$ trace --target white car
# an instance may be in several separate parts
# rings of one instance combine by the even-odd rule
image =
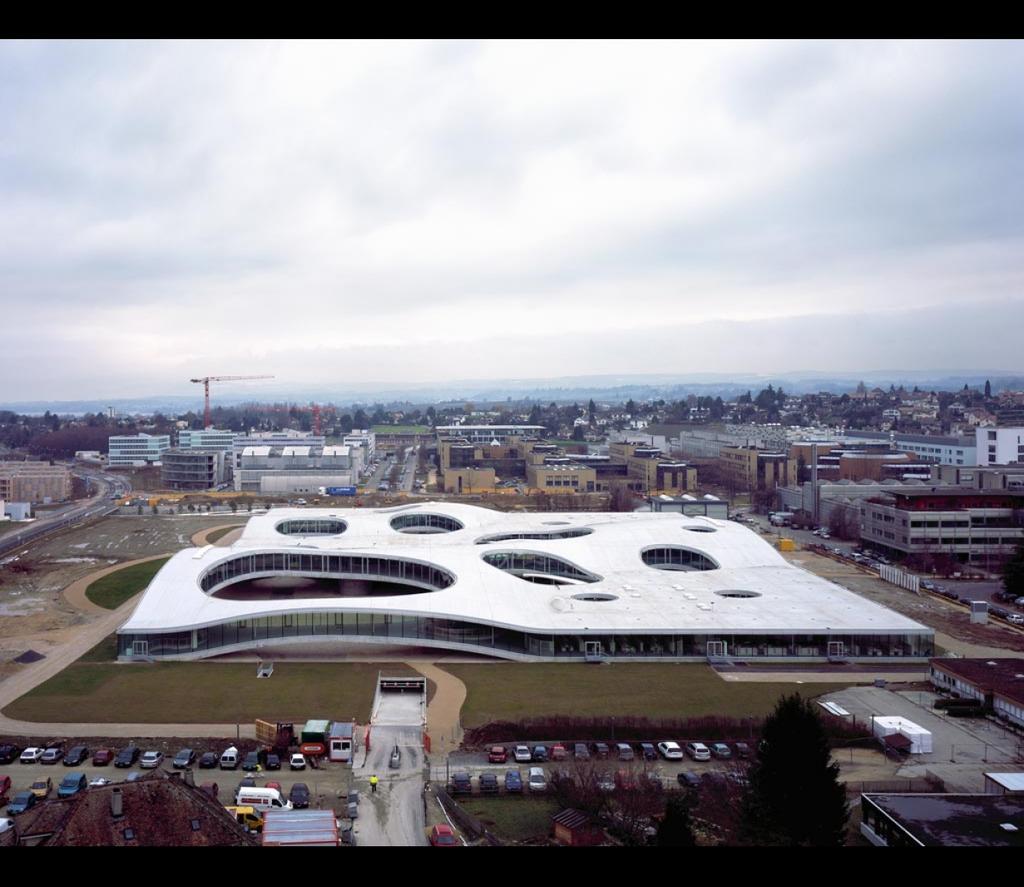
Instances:
[[[90,788],[101,787],[111,784],[111,780],[104,777],[97,777],[89,781],[88,785]]]
[[[703,743],[694,741],[686,743],[686,752],[696,761],[709,761],[711,758],[711,750]]]
[[[542,792],[546,791],[546,778],[543,768],[537,767],[533,767],[529,769],[528,785],[531,792]]]
[[[14,820],[10,818],[0,818],[0,835],[8,831],[13,828],[14,824]]]
[[[142,768],[150,769],[159,767],[165,757],[160,751],[146,751],[142,756],[139,765]]]
[[[514,758],[516,762],[523,763],[529,763],[532,759],[532,754],[530,748],[526,745],[516,745],[514,751]]]
[[[19,759],[22,764],[35,763],[39,761],[44,753],[45,749],[37,747],[31,747],[23,749]]]
[[[290,758],[289,765],[291,770],[302,770],[306,769],[306,759],[304,755],[300,753],[293,753]]]
[[[1018,614],[1011,614],[1006,617],[1008,622],[1019,625],[1024,624],[1024,615]]]
[[[678,743],[671,741],[664,741],[657,744],[658,750],[665,759],[670,760],[681,760],[683,757],[683,753]]]

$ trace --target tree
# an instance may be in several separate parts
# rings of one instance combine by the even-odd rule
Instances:
[[[838,781],[839,764],[832,762],[826,733],[812,702],[795,694],[780,698],[775,710],[765,721],[756,759],[749,772],[749,787],[743,802],[741,835],[746,843],[759,845],[810,846],[843,846],[849,813],[844,785]]]
[[[990,399],[992,395],[991,384],[989,380],[986,380],[984,388],[984,395],[986,399]]]
[[[596,421],[596,405],[593,399],[590,399],[588,405],[588,421],[590,426],[593,427]]]
[[[1024,541],[1018,545],[1014,554],[1005,564],[1003,576],[1004,591],[1017,597],[1024,596]]]
[[[687,796],[677,796],[670,799],[666,807],[665,816],[658,829],[656,842],[658,846],[685,847],[695,846],[695,841],[690,813],[693,805],[693,799]]]

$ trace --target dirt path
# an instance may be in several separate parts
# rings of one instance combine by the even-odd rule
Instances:
[[[443,760],[452,752],[458,749],[462,741],[463,731],[461,724],[461,709],[466,699],[467,691],[465,684],[453,675],[441,669],[434,664],[422,662],[407,662],[406,664],[434,682],[436,686],[434,695],[426,709],[427,731],[431,739],[431,754]]]
[[[244,527],[236,523],[215,526],[197,531],[191,538],[192,545],[196,547],[201,547],[211,543],[206,542],[209,535],[219,530],[230,528],[235,528],[237,532],[228,533],[212,544],[223,547],[231,544],[238,539]]]
[[[99,606],[90,601],[86,596],[85,591],[93,582],[102,577],[127,567],[167,557],[174,552],[169,552],[123,562],[91,573],[73,582],[64,589],[63,596],[74,607],[84,613],[91,615],[97,615],[110,614],[110,610]]]

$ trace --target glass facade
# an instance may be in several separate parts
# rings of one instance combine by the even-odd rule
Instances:
[[[550,555],[530,552],[507,551],[505,552],[489,552],[482,555],[482,559],[491,566],[522,578],[524,574],[539,574],[556,579],[561,578],[590,583],[600,581],[602,577],[584,570],[567,561]]]
[[[593,530],[586,528],[572,528],[559,531],[538,532],[504,533],[486,536],[476,540],[476,544],[485,544],[503,541],[536,539],[541,540],[553,540],[580,537],[591,534]]]
[[[391,527],[397,531],[407,533],[428,533],[453,532],[464,528],[462,523],[455,519],[444,515],[423,513],[416,513],[396,516],[390,522]]]
[[[710,558],[700,552],[680,546],[660,546],[646,549],[641,553],[644,563],[657,569],[687,571],[698,571],[718,569],[719,565]]]
[[[213,593],[224,585],[248,578],[278,575],[285,571],[314,577],[327,575],[339,578],[369,578],[402,582],[432,590],[440,590],[453,584],[456,578],[447,571],[432,565],[407,559],[353,554],[340,554],[289,552],[250,553],[231,558],[214,566],[200,577],[199,583],[204,592]]]
[[[319,536],[326,535],[341,535],[347,528],[347,524],[339,519],[293,519],[280,522],[275,527],[276,531],[284,535],[315,535]]]
[[[333,637],[356,643],[369,639],[385,639],[401,646],[413,646],[420,641],[471,648],[475,652],[493,655],[531,656],[554,660],[583,660],[587,647],[597,642],[599,655],[609,659],[640,660],[655,658],[702,659],[709,655],[727,655],[743,658],[822,658],[838,652],[848,658],[891,657],[929,658],[935,653],[931,634],[822,634],[818,635],[718,633],[714,634],[612,634],[539,634],[459,620],[373,612],[325,612],[315,611],[240,619],[200,629],[155,634],[123,633],[118,636],[119,656],[136,654],[152,656],[215,655],[229,648],[276,641]]]

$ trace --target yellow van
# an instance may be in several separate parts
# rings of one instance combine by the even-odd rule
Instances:
[[[260,833],[263,828],[263,819],[259,812],[254,808],[250,806],[226,806],[226,810],[235,817],[236,821],[249,831]]]

